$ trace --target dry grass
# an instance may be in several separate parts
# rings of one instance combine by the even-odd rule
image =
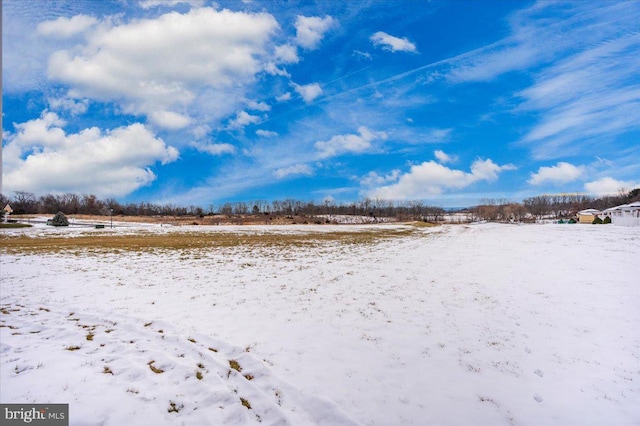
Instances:
[[[409,224],[415,227],[422,228],[434,227],[439,226],[438,224],[430,222],[418,221],[414,221],[416,222],[410,222]]]
[[[231,368],[239,372],[243,371],[242,370],[241,366],[239,364],[236,360],[229,360],[229,364]]]
[[[122,251],[142,252],[157,251],[194,250],[233,247],[268,247],[279,248],[314,247],[337,243],[347,245],[371,244],[385,239],[402,237],[413,234],[414,230],[410,228],[381,228],[351,229],[345,226],[345,230],[330,230],[319,232],[298,232],[292,233],[270,232],[242,232],[172,231],[164,233],[149,232],[144,230],[131,234],[118,234],[110,232],[96,232],[74,233],[72,238],[67,234],[60,234],[40,236],[0,234],[0,253],[14,254],[27,253],[48,253],[69,252],[74,253],[89,252],[110,253]]]
[[[244,398],[240,397],[241,404],[248,409],[251,409],[251,406],[248,400]]]
[[[175,402],[171,401],[170,400],[170,405],[168,409],[169,414],[170,413],[173,412],[178,413],[184,406],[183,404],[177,405]]]
[[[163,372],[165,371],[160,368],[158,368],[153,365],[155,361],[153,360],[149,362],[148,361],[148,365],[153,372],[157,374],[160,374],[165,373]]]
[[[0,229],[9,229],[24,228],[28,228],[33,226],[29,224],[17,223],[0,223]]]

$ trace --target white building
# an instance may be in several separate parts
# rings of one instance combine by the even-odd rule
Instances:
[[[611,216],[612,224],[624,226],[640,226],[640,200],[629,204],[625,204],[604,210],[600,215],[602,217]]]

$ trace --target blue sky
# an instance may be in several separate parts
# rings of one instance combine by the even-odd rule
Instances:
[[[564,192],[604,194],[640,186],[640,1],[519,2],[515,1],[216,1],[7,1],[3,2],[3,194],[26,190],[38,194],[75,192],[135,201],[207,206],[224,202],[284,199],[345,202],[367,197],[400,200],[420,200],[446,207],[473,205],[486,198],[520,200],[533,195]]]

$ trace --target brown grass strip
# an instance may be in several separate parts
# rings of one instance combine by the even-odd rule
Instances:
[[[107,252],[120,250],[124,251],[143,252],[159,250],[184,250],[231,247],[270,247],[277,248],[314,247],[337,243],[347,245],[371,244],[382,240],[410,235],[415,231],[411,228],[375,229],[296,233],[283,233],[261,232],[252,233],[242,232],[237,233],[225,232],[176,232],[158,233],[142,231],[133,234],[87,233],[83,234],[30,236],[25,234],[17,235],[0,235],[0,253],[14,254],[27,253],[47,253],[89,251]]]

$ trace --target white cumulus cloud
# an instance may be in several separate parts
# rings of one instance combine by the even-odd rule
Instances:
[[[76,98],[89,98],[120,103],[125,113],[148,116],[154,124],[173,129],[183,126],[196,107],[201,114],[222,116],[230,113],[245,101],[245,95],[257,75],[272,65],[272,37],[280,27],[274,17],[266,13],[247,13],[203,7],[190,10],[186,13],[170,12],[151,19],[140,19],[121,24],[105,21],[100,26],[100,31],[87,31],[85,45],[54,52],[49,58],[48,73],[51,79],[69,86],[69,96]],[[157,118],[166,117],[168,121]]]
[[[589,182],[584,184],[585,191],[591,194],[600,196],[607,195],[616,195],[621,191],[625,193],[631,190],[631,189],[640,188],[640,181],[623,181],[615,179],[611,177],[604,177],[597,180]]]
[[[378,31],[371,36],[370,39],[374,45],[382,47],[382,49],[391,51],[392,52],[400,52],[398,51],[417,53],[417,49],[415,44],[411,42],[406,38],[400,38],[393,36],[381,31]]]
[[[307,17],[299,15],[296,19],[295,25],[296,31],[296,42],[305,49],[315,49],[323,38],[325,33],[335,24],[335,20],[331,16],[319,17]]]
[[[494,181],[498,179],[498,174],[503,171],[514,170],[515,166],[509,164],[500,166],[489,159],[485,160],[477,159],[471,166],[471,171],[467,172],[449,168],[434,161],[430,161],[411,166],[409,172],[400,175],[396,183],[375,188],[369,191],[369,196],[376,198],[391,199],[420,199],[440,195],[445,189],[461,189],[479,181]]]
[[[147,128],[139,123],[104,131],[96,127],[86,128],[78,133],[68,134],[62,128],[67,124],[52,112],[44,112],[40,118],[14,125],[16,132],[8,136],[4,149],[4,188],[9,191],[27,191],[37,193],[60,193],[65,192],[92,193],[102,196],[124,196],[154,181],[156,176],[150,167],[159,162],[165,164],[174,161],[178,158],[178,151],[157,137]]]
[[[373,171],[368,173],[360,179],[360,184],[365,187],[370,187],[383,185],[388,183],[397,181],[402,171],[396,169],[385,175],[381,175]]]
[[[323,93],[321,86],[317,83],[313,83],[305,85],[298,85],[293,83],[294,90],[302,97],[306,104],[311,102]]]
[[[271,110],[271,106],[264,102],[252,101],[248,102],[248,106],[250,109],[259,111],[266,112]]]
[[[584,173],[584,168],[580,166],[575,166],[566,162],[558,162],[555,166],[545,167],[540,167],[537,172],[532,173],[528,183],[532,185],[539,185],[545,183],[566,183],[574,181],[581,177]]]
[[[190,118],[181,114],[175,112],[163,110],[157,110],[159,111],[154,111],[149,114],[149,118],[151,122],[162,128],[175,130],[184,128],[188,126],[191,122]]]
[[[64,17],[60,17],[54,20],[46,21],[39,24],[36,29],[37,33],[41,35],[64,39],[69,38],[84,32],[98,22],[95,17],[84,15],[76,15],[70,18]]]
[[[52,97],[48,99],[49,108],[53,110],[64,110],[68,111],[73,115],[77,115],[84,114],[87,110],[90,102],[86,99],[81,99],[77,100],[70,98],[65,97],[55,98]]]
[[[289,44],[284,45],[276,46],[274,50],[274,55],[280,62],[285,63],[295,63],[299,62],[298,52],[296,47]]]
[[[387,138],[386,132],[375,132],[370,130],[364,126],[358,128],[359,134],[353,134],[337,135],[326,141],[317,141],[314,146],[318,151],[321,158],[326,158],[347,153],[362,153],[372,149],[372,142],[376,140],[383,140]]]
[[[250,114],[245,111],[241,111],[237,113],[237,114],[235,119],[231,121],[230,126],[232,128],[241,128],[247,125],[251,124],[255,124],[260,122],[260,117]]]

